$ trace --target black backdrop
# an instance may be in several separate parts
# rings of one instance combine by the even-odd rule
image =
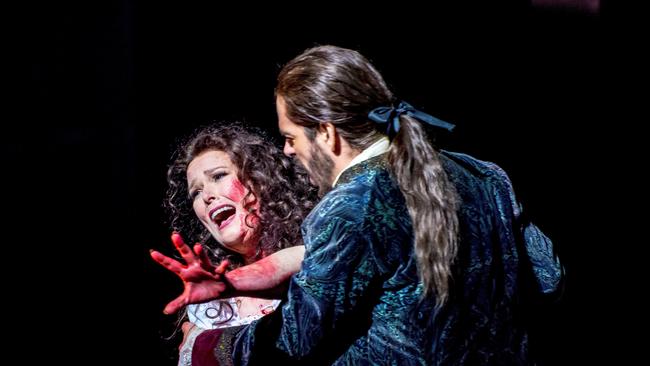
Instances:
[[[178,339],[164,340],[173,330],[172,318],[162,315],[161,308],[181,290],[179,281],[148,259],[148,248],[172,252],[161,204],[165,188],[165,169],[176,138],[209,121],[240,119],[276,133],[273,88],[278,67],[304,49],[320,43],[356,48],[374,62],[397,95],[432,114],[458,125],[445,147],[498,163],[509,173],[524,207],[538,225],[554,239],[566,266],[568,278],[564,303],[540,315],[540,348],[548,365],[609,356],[612,343],[625,344],[620,335],[599,336],[614,327],[606,310],[614,301],[609,293],[615,284],[597,252],[607,251],[612,223],[601,211],[607,199],[594,197],[592,191],[609,189],[616,175],[607,172],[614,162],[613,150],[625,147],[603,143],[612,137],[607,124],[613,120],[607,86],[625,66],[605,56],[621,53],[620,39],[609,33],[607,7],[603,5],[600,15],[577,11],[536,8],[525,2],[451,8],[395,5],[356,10],[327,4],[313,10],[224,6],[220,4],[163,4],[122,1],[104,5],[41,5],[23,9],[24,19],[16,29],[19,61],[28,67],[27,81],[16,89],[18,113],[6,121],[2,148],[10,183],[5,201],[16,206],[8,224],[13,244],[7,258],[21,266],[26,257],[39,281],[9,281],[7,292],[37,294],[37,305],[25,305],[30,313],[49,315],[26,328],[47,330],[28,345],[44,349],[28,355],[70,359],[83,365],[109,359],[122,364],[172,365]],[[624,352],[616,352],[614,358],[626,357]]]

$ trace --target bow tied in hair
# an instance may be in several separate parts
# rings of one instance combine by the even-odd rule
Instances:
[[[404,114],[435,127],[444,129],[448,131],[452,131],[455,125],[444,121],[416,109],[408,103],[401,101],[397,107],[379,107],[372,110],[368,115],[369,119],[380,124],[387,124],[387,134],[391,140],[396,135],[399,130],[400,126],[399,116]]]

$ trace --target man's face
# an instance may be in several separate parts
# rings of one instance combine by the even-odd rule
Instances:
[[[285,142],[283,150],[284,154],[290,157],[295,157],[300,163],[304,167],[308,169],[308,163],[311,159],[312,146],[315,142],[310,140],[303,127],[293,122],[287,117],[284,99],[279,95],[276,100],[276,107],[278,118],[278,125],[280,132],[285,139]],[[309,172],[311,177],[312,172]]]
[[[287,117],[286,110],[286,106],[283,98],[279,95],[276,100],[276,106],[278,117],[278,125],[280,132],[285,137],[285,142],[283,150],[284,154],[290,157],[295,157],[298,161],[307,171],[309,175],[311,183],[319,188],[319,194],[322,196],[330,190],[333,178],[333,174],[334,162],[331,157],[327,155],[323,147],[319,146],[315,139],[313,142],[306,134],[304,127],[294,123]]]

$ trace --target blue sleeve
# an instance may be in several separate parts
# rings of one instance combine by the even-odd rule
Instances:
[[[555,255],[552,242],[538,227],[531,223],[525,223],[523,228],[524,246],[526,250],[528,258],[532,267],[534,277],[542,293],[547,294],[555,292],[559,289],[563,275],[563,268],[557,256]]]
[[[524,254],[531,267],[533,277],[537,284],[540,292],[544,294],[550,294],[560,290],[564,272],[552,242],[547,236],[522,213],[522,209],[515,196],[511,181],[505,172],[498,166],[490,163],[490,166],[503,185],[503,190],[508,193],[505,195],[510,203],[514,219],[514,228],[523,240]]]
[[[254,364],[251,359],[267,358],[305,361],[318,355],[325,357],[335,357],[337,347],[350,343],[358,335],[350,334],[349,330],[366,329],[357,323],[368,317],[368,312],[362,309],[370,303],[367,299],[378,277],[378,272],[372,256],[368,236],[364,235],[358,222],[350,221],[340,217],[323,215],[320,220],[312,220],[311,225],[306,225],[306,251],[301,270],[291,278],[286,300],[279,310],[253,323],[240,335],[234,355],[236,365]]]
[[[321,221],[306,229],[319,235],[310,235],[309,249],[306,253],[302,268],[291,280],[286,304],[282,308],[283,321],[277,347],[295,357],[303,357],[311,353],[318,345],[335,336],[344,336],[337,333],[346,328],[345,322],[352,321],[351,315],[357,312],[377,274],[376,267],[370,253],[370,246],[366,236],[362,234],[358,223],[337,217]]]

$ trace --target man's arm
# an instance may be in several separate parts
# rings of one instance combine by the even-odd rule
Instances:
[[[368,300],[369,290],[375,286],[378,275],[376,265],[369,251],[370,244],[359,230],[359,223],[325,215],[326,219],[317,225],[310,227],[310,231],[320,233],[310,240],[311,245],[299,272],[290,279],[286,302],[275,312],[251,324],[238,336],[233,357],[234,363],[240,365],[257,364],[269,359],[299,360],[305,364],[331,362],[356,339],[366,331],[368,314],[360,309],[372,302]]]

